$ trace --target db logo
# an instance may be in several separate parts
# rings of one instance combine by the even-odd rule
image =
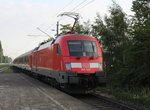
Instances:
[[[82,68],[90,68],[90,67],[89,63],[82,63]]]

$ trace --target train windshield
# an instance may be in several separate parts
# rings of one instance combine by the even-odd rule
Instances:
[[[98,55],[97,51],[96,42],[92,41],[69,41],[68,43],[70,54],[70,56],[89,56],[96,57]]]

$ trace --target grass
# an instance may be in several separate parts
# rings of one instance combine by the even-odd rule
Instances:
[[[109,86],[108,86],[104,88],[97,88],[97,91],[101,91],[99,92],[111,95],[120,100],[130,102],[128,103],[134,104],[136,105],[145,107],[150,108],[150,87],[140,88],[135,88],[128,90],[129,89],[120,88],[116,88]]]
[[[0,63],[0,69],[2,69],[2,68],[10,66],[10,64],[8,64],[2,63],[4,64]]]
[[[8,69],[5,71],[2,72],[4,73],[14,73],[12,69],[8,68],[10,69]]]
[[[0,64],[0,69],[4,68],[5,67],[9,67],[11,65],[9,64]],[[13,70],[9,68],[9,69],[6,70],[1,73],[13,73]]]

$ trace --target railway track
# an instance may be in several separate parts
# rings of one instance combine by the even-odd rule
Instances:
[[[140,108],[136,108],[132,106],[125,104],[116,100],[112,99],[102,96],[95,94],[89,94],[85,95],[74,95],[72,96],[86,103],[96,107],[97,108],[101,110],[143,110]]]

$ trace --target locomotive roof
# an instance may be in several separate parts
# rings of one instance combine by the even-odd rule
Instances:
[[[42,50],[43,49],[47,48],[51,45],[56,42],[58,42],[63,39],[68,38],[74,37],[87,38],[94,38],[94,37],[86,35],[74,34],[66,34],[68,35],[63,35],[56,38],[56,39],[43,44],[42,44],[34,49],[27,52],[17,57],[17,58],[22,57],[29,55],[34,51]]]
[[[63,35],[58,37],[56,40],[56,41],[60,41],[62,39],[74,37],[75,38],[76,36],[76,38],[80,37],[81,38],[86,38],[84,39],[88,38],[87,39],[91,38],[95,38],[94,37],[86,35],[74,34],[66,34],[68,35]]]
[[[94,38],[94,37],[86,35],[78,34],[66,34],[68,35],[64,35],[60,37],[76,37],[74,36],[79,37],[87,37]]]
[[[34,51],[39,50],[41,50],[47,48],[51,45],[56,41],[61,40],[59,39],[70,37],[68,38],[75,37],[88,37],[93,38],[95,37],[85,35],[73,34],[66,34],[68,35],[63,35],[58,37],[54,40],[52,40],[43,44],[42,44],[38,47],[34,49]]]
[[[51,41],[50,41],[39,46],[38,50],[41,50],[47,48],[52,44],[53,40]]]

